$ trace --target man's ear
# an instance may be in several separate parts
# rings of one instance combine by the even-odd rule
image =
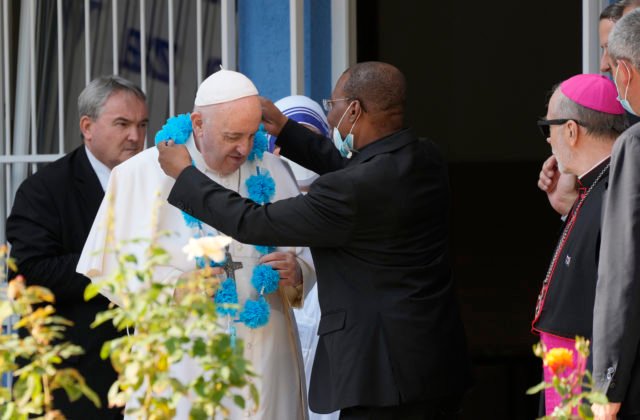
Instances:
[[[618,77],[617,79],[620,86],[625,86],[632,81],[637,74],[637,69],[630,63],[623,59],[617,60],[618,70]],[[612,73],[615,75],[615,72]]]
[[[80,119],[79,123],[79,127],[82,135],[84,139],[90,141],[91,139],[91,131],[90,129],[93,122],[91,118],[87,115],[83,115]]]
[[[349,110],[349,122],[353,123],[354,121],[355,123],[356,118],[362,114],[363,110],[361,105],[360,100],[356,100],[354,101],[353,101],[351,106]]]
[[[199,111],[195,111],[191,113],[190,117],[192,124],[192,128],[194,135],[194,137],[199,137],[202,135],[203,125],[203,120],[202,115]]]
[[[580,127],[575,121],[571,120],[569,120],[566,125],[566,131],[568,144],[573,147],[575,147],[578,141],[580,133]]]

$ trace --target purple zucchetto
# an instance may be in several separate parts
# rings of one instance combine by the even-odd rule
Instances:
[[[560,91],[568,98],[574,102],[587,108],[597,111],[610,114],[619,115],[624,114],[624,109],[617,99],[618,93],[614,83],[605,76],[594,74],[582,74],[571,77],[560,84]]]

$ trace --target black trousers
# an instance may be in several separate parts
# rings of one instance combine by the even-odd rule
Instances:
[[[456,420],[460,411],[461,402],[461,398],[443,398],[443,399],[423,401],[403,404],[395,406],[380,407],[360,406],[351,407],[342,409],[340,413],[340,420]]]

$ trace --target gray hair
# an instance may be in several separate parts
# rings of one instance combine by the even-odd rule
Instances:
[[[620,0],[615,3],[615,4],[621,7],[622,7],[623,10],[628,7],[640,7],[640,0]]]
[[[80,94],[78,98],[78,105],[79,117],[87,116],[93,120],[99,117],[106,102],[111,95],[117,92],[123,91],[132,94],[142,101],[146,102],[146,96],[142,90],[136,85],[130,81],[116,75],[104,76],[96,78],[89,83]]]
[[[614,26],[609,36],[608,43],[608,49],[610,57],[615,61],[622,59],[628,60],[636,69],[640,70],[640,10],[637,9],[622,17]]]
[[[561,118],[574,119],[584,124],[587,134],[590,134],[597,138],[609,140],[615,140],[628,126],[625,114],[617,115],[598,111],[585,107],[571,100],[558,90],[559,96],[556,112]]]

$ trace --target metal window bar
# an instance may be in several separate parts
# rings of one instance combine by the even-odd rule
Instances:
[[[84,0],[84,27],[85,49],[85,85],[89,84],[91,80],[91,63],[90,59],[91,55],[90,42],[90,36],[91,32],[90,27],[90,0]]]
[[[29,3],[29,44],[30,49],[29,66],[30,101],[31,121],[31,154],[37,155],[37,124],[36,101],[36,78],[35,74],[36,64],[36,59],[35,55],[36,49],[35,21],[36,7],[35,0],[30,0]],[[35,164],[32,164],[32,171],[35,172],[36,168]]]
[[[203,59],[202,34],[202,0],[196,0],[196,74],[198,86],[202,83],[203,77],[203,68],[202,63]]]
[[[175,115],[175,67],[174,63],[175,59],[174,54],[175,36],[174,32],[173,7],[173,0],[168,0],[168,54],[169,58],[168,62],[169,70],[169,115]]]
[[[56,16],[57,20],[57,48],[58,70],[58,127],[59,125],[58,154],[64,154],[64,116],[65,115],[64,108],[64,68],[63,39],[64,41],[63,32],[63,21],[62,0],[57,0]]]
[[[6,38],[7,30],[7,21],[6,17],[7,13],[7,0],[3,0],[0,10],[0,17],[2,40],[0,43],[0,55],[1,59],[0,66],[0,74],[2,78],[2,83],[0,83],[0,134],[5,135],[5,140],[0,147],[0,151],[6,154],[10,154],[10,133],[7,131],[10,130],[10,119],[8,116],[10,109],[8,97],[9,77],[7,62],[7,53],[8,43]],[[8,184],[9,175],[7,165],[0,167],[0,184],[3,188],[4,192],[0,194],[0,200],[8,201],[9,197]],[[3,222],[7,216],[5,206],[0,206],[0,217]],[[5,224],[0,222],[0,238],[5,238]]]
[[[143,92],[147,93],[147,67],[146,63],[147,51],[146,20],[146,0],[140,0],[140,7],[139,11],[140,21],[140,64],[141,88]]]
[[[113,75],[119,75],[118,44],[118,0],[112,0],[112,43],[113,65]]]

